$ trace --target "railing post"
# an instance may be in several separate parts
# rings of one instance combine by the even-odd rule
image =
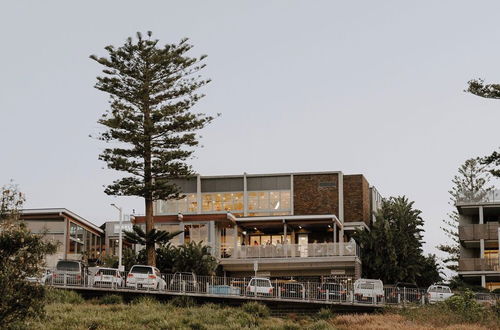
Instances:
[[[181,282],[181,288],[183,293],[185,293],[185,282],[183,279]]]
[[[329,289],[327,289],[326,292],[326,300],[328,303],[329,299]]]
[[[209,291],[210,285],[208,281],[207,280],[206,287],[206,293],[209,294],[209,293],[210,289]]]
[[[407,297],[406,291],[406,287],[404,287],[403,290],[403,304],[405,307],[406,303]]]

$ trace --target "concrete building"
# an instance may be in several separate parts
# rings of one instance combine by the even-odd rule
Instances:
[[[459,269],[458,274],[467,282],[473,284],[480,285],[491,290],[500,288],[500,274],[499,259],[500,231],[499,227],[500,217],[500,190],[496,190],[477,196],[464,196],[458,199],[456,204],[459,214],[459,229],[460,251]]]
[[[361,274],[360,248],[350,237],[353,231],[358,228],[369,229],[382,199],[377,190],[369,185],[363,175],[344,175],[341,171],[329,172],[264,174],[248,174],[225,176],[201,176],[175,181],[185,195],[182,199],[156,202],[154,208],[156,228],[165,230],[184,232],[172,242],[178,244],[191,241],[202,241],[211,247],[226,273],[232,276],[248,276],[253,274],[256,266],[260,275],[275,277],[286,276],[342,276],[358,278]],[[137,216],[133,221],[143,225],[144,217]]]
[[[46,239],[58,244],[57,252],[53,255],[47,256],[46,265],[53,268],[59,259],[73,259],[80,260],[83,258],[91,262],[99,259],[102,253],[102,241],[104,237],[104,231],[100,228],[89,221],[64,208],[48,208],[46,209],[26,209],[21,211],[21,219],[24,220],[30,230],[34,233],[44,234]]]

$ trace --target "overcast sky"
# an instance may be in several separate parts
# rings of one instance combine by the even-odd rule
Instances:
[[[434,246],[446,239],[440,229],[441,221],[452,208],[448,205],[450,182],[458,166],[467,158],[487,154],[499,146],[500,101],[485,100],[463,92],[469,78],[480,77],[500,83],[500,1],[449,1],[222,1],[141,1],[99,1],[3,1],[0,5],[0,29],[3,33],[0,57],[0,184],[14,180],[27,195],[27,208],[65,207],[98,224],[117,218],[117,211],[108,205],[113,202],[123,206],[126,213],[144,211],[141,199],[106,197],[102,187],[118,176],[96,158],[105,145],[87,136],[101,129],[96,121],[107,108],[107,96],[92,87],[101,68],[87,57],[91,54],[105,55],[103,47],[110,44],[119,46],[137,31],[151,30],[163,43],[172,43],[188,36],[194,45],[191,55],[208,54],[205,76],[214,80],[204,91],[208,96],[196,106],[195,111],[224,114],[202,132],[204,148],[198,150],[192,164],[203,175],[340,170],[347,174],[362,173],[384,196],[407,195],[424,214],[426,251],[435,252]]]

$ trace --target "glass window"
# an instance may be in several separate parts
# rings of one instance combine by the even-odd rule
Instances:
[[[77,239],[75,238],[77,238],[76,234],[77,236],[77,228],[76,224],[72,223],[70,223],[70,237]]]

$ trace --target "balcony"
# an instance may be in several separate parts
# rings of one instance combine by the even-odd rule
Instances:
[[[459,237],[461,241],[474,241],[482,239],[489,240],[498,240],[498,234],[499,222],[491,222],[484,224],[475,224],[465,225],[459,226]]]
[[[484,258],[459,258],[459,272],[470,271],[500,271],[499,260],[495,258],[496,259]]]
[[[349,256],[359,257],[359,247],[354,240],[347,243],[323,243],[301,244],[288,244],[266,245],[244,246],[239,246],[235,249],[229,247],[225,249],[221,256],[222,258],[241,259],[254,259],[277,258],[313,258]]]
[[[456,202],[457,205],[470,204],[484,204],[488,203],[493,204],[497,203],[500,204],[500,189],[496,189],[498,190],[494,190],[486,192],[477,192],[472,194],[466,193],[459,195]]]

